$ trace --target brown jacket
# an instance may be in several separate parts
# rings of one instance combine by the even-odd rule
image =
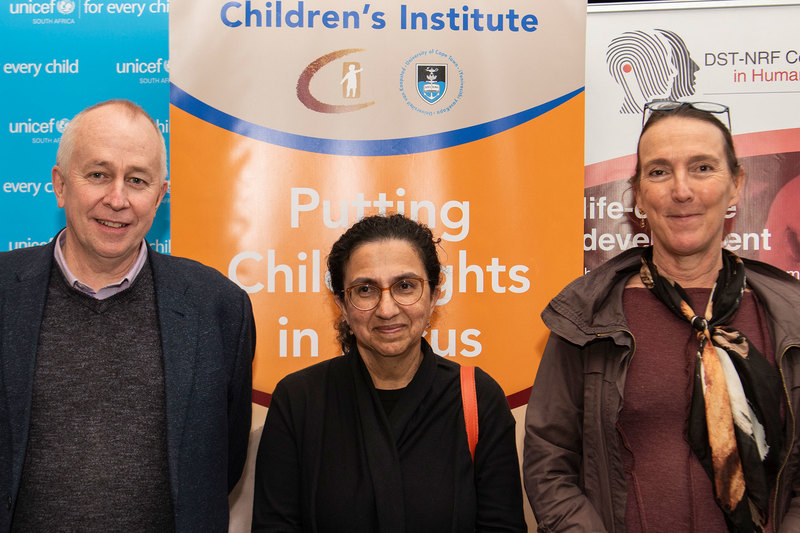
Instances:
[[[627,279],[639,270],[642,249],[633,249],[622,253],[588,274],[574,281],[549,303],[541,315],[551,334],[541,361],[527,409],[523,472],[525,487],[541,531],[594,532],[624,532],[627,491],[616,425],[622,402],[627,368],[636,343],[628,328],[622,305],[622,295]],[[763,263],[745,260],[748,285],[756,294],[767,315],[787,400],[784,449],[792,451],[783,457],[773,515],[775,532],[800,531],[800,441],[796,418],[800,403],[800,282],[783,272]]]

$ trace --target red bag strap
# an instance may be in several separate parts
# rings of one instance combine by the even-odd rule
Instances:
[[[462,401],[468,444],[473,463],[475,456],[475,451],[479,435],[479,429],[477,399],[475,383],[475,368],[471,366],[462,366],[460,368],[460,374]]]

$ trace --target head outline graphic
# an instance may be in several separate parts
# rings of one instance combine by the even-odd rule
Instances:
[[[609,72],[624,93],[624,99],[619,112],[623,114],[639,114],[646,102],[657,99],[667,99],[678,100],[695,94],[695,74],[699,69],[697,63],[693,60],[685,43],[679,35],[669,30],[657,29],[649,32],[638,30],[623,33],[612,40],[608,47],[606,56]]]

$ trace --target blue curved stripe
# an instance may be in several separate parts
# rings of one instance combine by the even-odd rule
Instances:
[[[323,154],[357,156],[381,156],[410,154],[431,151],[461,145],[497,134],[522,124],[548,112],[583,92],[583,87],[550,101],[506,117],[480,124],[446,132],[413,137],[378,140],[343,140],[312,137],[284,132],[259,125],[240,119],[216,109],[197,99],[171,83],[170,88],[170,101],[172,105],[206,122],[227,130],[253,139],[288,148]]]

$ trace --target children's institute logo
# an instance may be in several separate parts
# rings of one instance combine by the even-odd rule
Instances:
[[[611,75],[624,92],[624,100],[620,109],[621,114],[640,114],[644,104],[655,99],[666,99],[679,100],[695,94],[695,74],[699,69],[697,63],[693,60],[685,43],[679,35],[669,30],[657,29],[650,32],[640,30],[627,32],[613,39],[607,49],[606,61]]]
[[[416,69],[417,91],[421,98],[429,104],[433,104],[439,101],[445,94],[447,87],[447,65],[443,64],[417,64]]]
[[[297,98],[306,108],[319,113],[344,113],[356,111],[374,105],[375,101],[361,101],[363,80],[362,75],[365,69],[359,61],[338,61],[347,56],[364,52],[364,49],[343,49],[328,53],[312,61],[301,73],[298,79],[296,89]],[[315,95],[311,93],[311,82],[316,76],[318,80],[317,89],[319,93]],[[339,69],[335,68],[340,62]]]

